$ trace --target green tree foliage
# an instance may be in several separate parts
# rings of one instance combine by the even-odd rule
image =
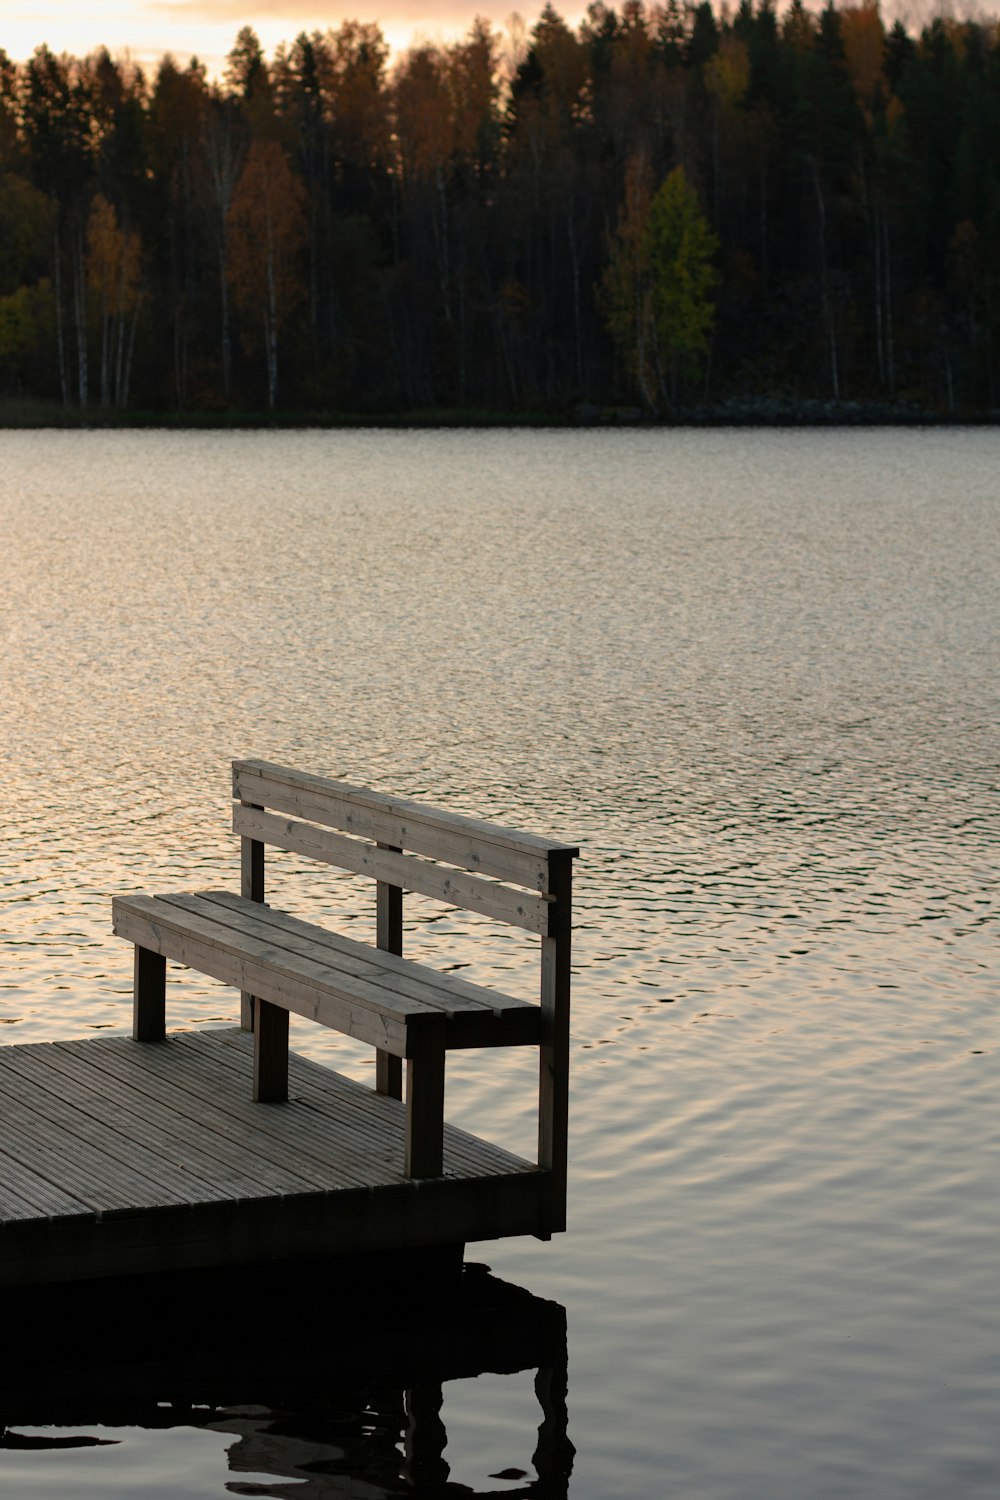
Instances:
[[[616,241],[602,282],[609,330],[644,402],[655,412],[664,400],[673,407],[683,387],[698,378],[707,355],[715,315],[711,294],[718,277],[713,262],[720,245],[702,210],[697,194],[687,181],[683,166],[674,167],[656,192],[650,195],[648,169],[641,157],[630,163],[626,184],[626,194]]]
[[[19,287],[15,292],[0,297],[0,389],[19,396],[27,393],[31,379],[35,375],[39,348],[51,334],[52,314],[52,298],[50,285],[44,280],[35,285]]]
[[[711,292],[718,278],[714,263],[720,240],[709,225],[694,189],[689,185],[682,165],[672,170],[651,201],[648,232],[652,282],[652,301],[661,388],[668,386],[672,400],[676,400],[682,382],[697,379],[709,351],[709,339],[715,319]]]

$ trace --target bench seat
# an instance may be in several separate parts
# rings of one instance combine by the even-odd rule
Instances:
[[[404,1059],[415,1055],[417,1033],[438,1032],[444,1049],[502,1046],[540,1045],[540,1007],[358,942],[255,901],[221,890],[121,897],[113,901],[114,933],[141,948],[178,962],[292,1012],[324,1024]]]

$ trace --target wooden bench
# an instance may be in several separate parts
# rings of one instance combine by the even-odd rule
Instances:
[[[564,844],[270,763],[250,760],[233,762],[233,829],[241,838],[242,894],[214,891],[120,897],[113,901],[114,932],[135,945],[134,1038],[152,1043],[165,1037],[165,963],[170,958],[242,990],[242,1026],[254,1033],[253,1099],[276,1104],[288,1098],[288,1013],[295,1012],[375,1046],[377,1092],[402,1099],[402,1061],[406,1062],[405,1174],[414,1179],[441,1176],[446,1051],[455,1048],[531,1045],[540,1050],[538,1167],[551,1175],[547,1217],[548,1233],[565,1227],[572,860],[579,850]],[[402,958],[402,897],[407,889],[541,935],[540,992],[538,1005]],[[264,903],[264,849],[267,843],[376,880],[375,944],[364,944],[286,914]]]

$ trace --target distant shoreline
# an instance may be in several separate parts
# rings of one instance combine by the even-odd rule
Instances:
[[[0,401],[0,430],[131,430],[154,429],[200,430],[505,429],[562,428],[573,429],[670,428],[869,427],[1000,426],[1000,411],[944,413],[907,405],[845,401],[773,401],[737,400],[677,409],[671,414],[654,415],[630,406],[583,403],[569,411],[518,413],[475,409],[431,408],[392,412],[353,412],[228,410],[223,412],[131,411],[67,408],[58,403],[9,400]]]

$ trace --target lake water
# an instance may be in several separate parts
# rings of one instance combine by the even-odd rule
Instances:
[[[0,496],[4,826],[0,1035],[10,1044],[128,1028],[132,953],[108,931],[114,892],[236,882],[238,854],[228,829],[229,760],[247,754],[282,761],[581,843],[576,910],[569,1233],[556,1239],[470,1246],[469,1257],[567,1310],[572,1500],[995,1496],[1000,1482],[1000,1022],[997,1005],[1000,496],[1000,433],[935,432],[3,433]],[[407,1490],[394,1457],[274,1412],[263,1391],[256,1406],[122,1427],[98,1411],[83,1432],[113,1446],[0,1448],[0,1492],[24,1499],[224,1495],[387,1496]],[[443,1411],[452,1494],[567,1494],[531,1467],[539,1418],[529,1373],[449,1382]],[[531,939],[407,898],[407,953],[531,995],[537,967]],[[528,1154],[536,1104],[531,1059],[463,1054],[449,1070],[449,1118]],[[293,860],[275,891],[289,907],[370,931],[371,891],[331,872],[303,877]],[[234,1018],[231,994],[189,973],[168,989],[168,1022],[195,1027]],[[362,1078],[373,1072],[367,1052],[301,1022],[293,1044]],[[239,1425],[255,1427],[259,1472],[236,1459]],[[44,1408],[19,1437],[66,1436]],[[352,1384],[331,1355],[331,1386]]]

